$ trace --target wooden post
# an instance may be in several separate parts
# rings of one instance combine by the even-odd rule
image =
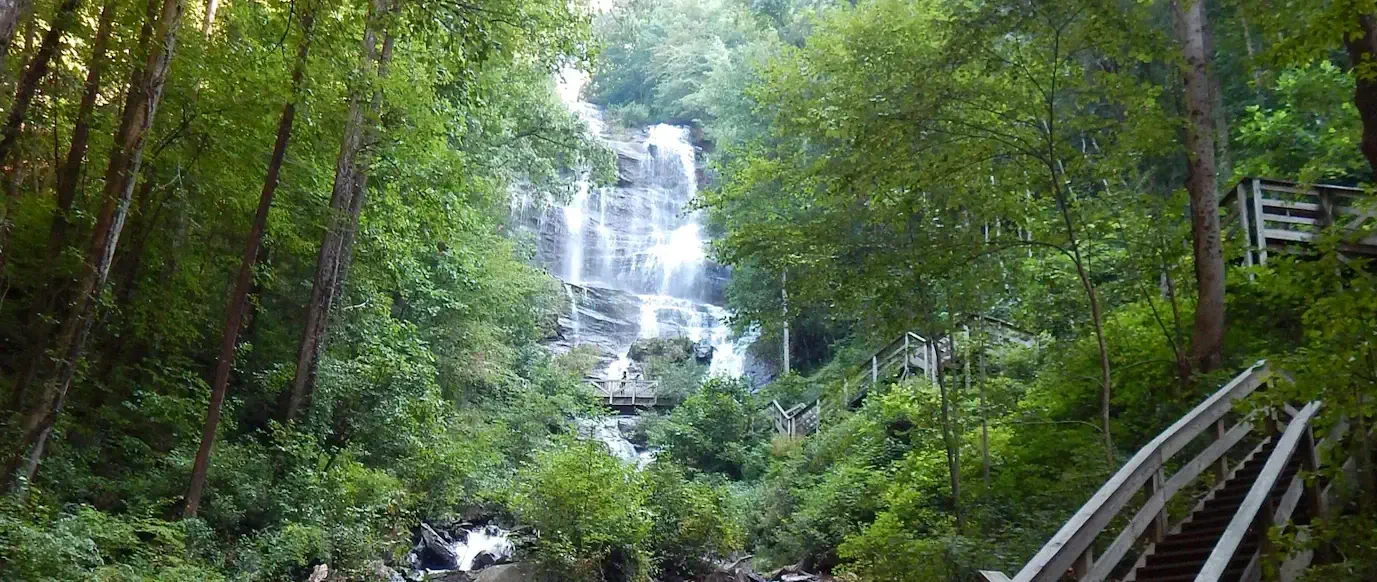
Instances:
[[[1152,521],[1150,529],[1155,543],[1160,543],[1166,538],[1168,530],[1168,519],[1165,503]],[[1155,495],[1162,490],[1165,480],[1163,470],[1159,467],[1152,477],[1149,491],[1150,495]]]
[[[903,368],[902,377],[906,379],[910,373],[910,350],[909,335],[906,331],[904,335],[903,354]]]
[[[1078,556],[1073,566],[1074,574],[1074,579],[1079,580],[1084,579],[1091,569],[1094,563],[1094,553],[1093,544],[1088,546],[1082,554]]]
[[[1309,477],[1306,481],[1304,494],[1312,520],[1329,518],[1329,509],[1324,498],[1323,489],[1315,475],[1320,463],[1316,442],[1313,432],[1313,427],[1307,429],[1302,439],[1298,453],[1302,455],[1302,467]],[[1330,563],[1332,557],[1329,551],[1329,544],[1321,542],[1314,550],[1314,562],[1320,564]]]
[[[1245,186],[1245,182],[1240,182],[1237,186],[1235,192],[1235,203],[1238,208],[1240,220],[1245,239],[1245,266],[1251,267],[1254,266],[1254,258],[1252,248],[1253,233],[1248,211],[1249,205],[1249,198]]]
[[[1276,497],[1269,496],[1257,516],[1257,534],[1259,538],[1259,566],[1262,573],[1262,580],[1277,580],[1277,572],[1280,561],[1276,558],[1282,558],[1286,556],[1277,556],[1275,547],[1271,540],[1269,533],[1272,527],[1276,509]]]
[[[1261,265],[1266,263],[1267,255],[1267,244],[1265,227],[1264,210],[1261,191],[1261,181],[1255,178],[1253,181],[1253,202],[1255,210],[1255,221],[1254,228],[1257,233],[1257,258],[1256,263]]]
[[[878,358],[879,352],[876,352],[872,357],[870,379],[870,389],[873,389],[878,383]]]
[[[1217,472],[1215,481],[1217,485],[1222,483],[1226,480],[1228,473],[1228,461],[1226,455],[1220,455],[1217,464],[1216,470]],[[1227,431],[1222,418],[1215,423],[1216,440],[1222,440]]]

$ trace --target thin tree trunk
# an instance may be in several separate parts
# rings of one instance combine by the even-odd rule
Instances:
[[[337,160],[327,228],[318,253],[317,266],[298,351],[297,366],[284,414],[284,421],[292,422],[313,391],[319,362],[328,331],[331,307],[339,289],[342,262],[352,240],[351,230],[356,227],[362,205],[367,176],[358,156],[370,132],[365,127],[366,117],[375,119],[381,96],[377,91],[368,102],[364,102],[363,87],[359,87],[351,95],[348,119]],[[363,42],[363,70],[376,66],[380,76],[386,72],[385,56],[390,56],[391,38],[386,41],[380,56],[377,40],[378,21],[387,9],[382,1],[375,1],[372,7],[373,14],[365,30]]]
[[[1221,366],[1225,321],[1225,266],[1220,232],[1214,120],[1210,64],[1211,56],[1208,52],[1208,25],[1205,14],[1205,0],[1191,0],[1187,6],[1180,0],[1174,0],[1172,5],[1186,67],[1184,72],[1185,98],[1188,120],[1185,142],[1188,156],[1188,173],[1186,185],[1190,198],[1194,260],[1198,294],[1192,341],[1192,361],[1201,371],[1208,372]]]
[[[964,531],[964,517],[961,504],[960,489],[961,482],[958,446],[954,437],[953,415],[950,395],[944,380],[944,375],[941,367],[941,357],[934,342],[934,351],[937,355],[935,368],[941,403],[942,432],[948,466],[953,509],[958,533]]]
[[[783,322],[782,355],[782,369],[783,375],[788,375],[791,371],[791,357],[790,348],[791,334],[789,316],[789,310],[787,288],[787,270],[781,276],[781,291]]]
[[[95,104],[100,88],[100,78],[107,63],[106,55],[112,20],[116,12],[116,0],[107,0],[102,12],[82,100],[79,110],[67,159],[57,175],[57,202],[47,244],[46,255],[48,264],[54,266],[65,246],[70,222],[70,213],[77,193],[82,165],[89,141],[89,133]],[[9,405],[11,411],[23,412],[29,388],[38,376],[46,358],[44,354],[54,327],[47,318],[40,315],[52,313],[63,301],[60,297],[66,293],[66,286],[55,274],[48,277],[42,299],[44,306],[30,313],[28,326],[31,330],[29,351],[24,358],[25,366],[16,381]],[[147,14],[140,32],[138,54],[145,54],[160,0],[149,0]],[[121,129],[129,124],[133,108],[128,106],[128,99],[134,96],[128,96],[121,122]],[[130,87],[136,86],[142,75],[140,68],[130,76]]]
[[[128,106],[133,108],[122,123],[107,167],[102,207],[93,234],[84,269],[73,298],[73,305],[63,321],[63,328],[58,337],[57,352],[61,358],[53,376],[45,385],[37,406],[24,415],[21,425],[21,438],[10,455],[0,485],[12,485],[19,464],[29,463],[28,474],[33,474],[42,455],[42,433],[50,430],[62,408],[83,352],[94,319],[91,312],[104,287],[127,214],[134,187],[133,177],[138,175],[147,135],[153,123],[175,50],[176,36],[184,7],[181,0],[163,0],[157,35],[159,46],[149,52],[138,87],[131,87]]]
[[[207,0],[206,4],[205,17],[202,28],[202,35],[207,37],[211,34],[218,9],[220,0]]]
[[[115,0],[106,0],[102,8],[82,97],[74,124],[71,142],[66,159],[58,172],[56,180],[56,207],[46,249],[46,255],[50,263],[58,258],[65,243],[66,232],[70,225],[70,212],[76,196],[82,166],[89,143],[89,135],[96,101],[100,91],[102,77],[106,64],[111,24],[116,11]]]
[[[1211,74],[1209,79],[1211,111],[1214,131],[1214,142],[1217,163],[1216,174],[1216,183],[1223,182],[1227,184],[1233,177],[1233,162],[1230,141],[1229,113],[1224,103],[1223,87],[1219,75]],[[1216,53],[1215,44],[1212,30],[1206,25],[1204,29],[1205,54],[1212,58]]]
[[[29,107],[41,81],[47,74],[53,57],[61,50],[62,39],[75,20],[75,14],[82,0],[65,0],[59,7],[52,25],[44,35],[41,46],[30,61],[23,74],[4,127],[0,132],[0,169],[4,176],[7,195],[4,214],[0,219],[0,277],[5,272],[11,250],[9,246],[9,236],[12,229],[13,213],[17,205],[19,176],[17,169],[9,166],[9,155],[13,150]]]
[[[14,148],[29,107],[41,81],[48,73],[52,59],[61,49],[62,41],[68,30],[76,19],[76,13],[81,4],[81,0],[65,0],[59,7],[52,25],[45,33],[40,47],[27,66],[23,74],[5,124],[0,142],[0,167],[8,167],[8,159]]]
[[[1344,35],[1346,49],[1349,55],[1355,83],[1354,104],[1359,113],[1363,128],[1360,144],[1360,149],[1367,160],[1374,176],[1377,176],[1377,14],[1360,14],[1357,18],[1358,30]]]
[[[314,14],[310,5],[303,8],[301,18],[302,36],[292,74],[292,90],[281,114],[272,156],[269,163],[260,199],[241,261],[241,265],[227,307],[226,320],[211,389],[211,396],[199,448],[194,462],[182,517],[196,517],[209,468],[211,454],[232,367],[239,333],[249,306],[247,299],[253,283],[253,269],[259,254],[269,212],[277,187],[291,133],[309,51]]]
[[[31,0],[0,0],[0,72],[4,72],[9,49],[18,28],[19,23],[28,13],[32,4]]]
[[[989,446],[989,435],[987,389],[987,371],[985,353],[985,333],[981,334],[982,341],[978,355],[979,361],[979,391],[981,418],[982,474],[985,491],[989,493],[991,486],[991,460]],[[984,328],[982,319],[982,333]]]

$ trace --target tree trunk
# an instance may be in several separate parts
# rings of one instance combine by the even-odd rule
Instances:
[[[1355,79],[1355,90],[1353,102],[1359,113],[1363,128],[1360,144],[1360,149],[1367,160],[1374,176],[1377,176],[1377,14],[1360,14],[1357,18],[1358,30],[1344,35],[1345,45],[1351,61],[1352,73]]]
[[[149,52],[138,85],[131,88],[126,107],[132,107],[121,124],[106,172],[102,208],[93,231],[82,274],[58,339],[57,352],[61,358],[52,377],[46,382],[39,402],[24,417],[21,423],[21,438],[10,454],[0,485],[11,485],[20,463],[29,463],[28,474],[33,474],[42,455],[43,433],[51,430],[63,405],[83,352],[94,319],[91,312],[104,287],[127,214],[134,187],[133,178],[139,173],[145,141],[151,128],[172,61],[183,10],[182,0],[163,0],[157,35],[159,46]]]
[[[116,11],[114,4],[116,0],[106,0],[101,11],[87,76],[83,89],[83,94],[75,120],[71,141],[67,156],[56,176],[56,205],[45,254],[50,264],[56,260],[65,244],[66,233],[70,225],[70,212],[76,196],[81,170],[89,142],[89,136],[96,100],[100,92],[101,80],[106,64],[106,55],[108,48],[111,24]]]
[[[979,360],[979,392],[981,417],[982,474],[985,491],[989,493],[991,486],[991,461],[989,445],[989,431],[987,393],[987,383],[988,377],[985,356],[985,337],[982,332],[982,342],[978,356]]]
[[[29,106],[37,90],[39,83],[48,73],[52,59],[61,49],[63,37],[76,19],[76,12],[81,4],[81,0],[64,0],[59,7],[52,25],[45,33],[39,49],[30,61],[23,74],[5,124],[0,142],[0,168],[8,169],[8,160],[17,140]]]
[[[301,18],[302,34],[292,75],[292,89],[281,115],[274,146],[257,209],[241,260],[241,264],[227,308],[225,325],[211,388],[211,396],[199,448],[194,462],[182,517],[196,517],[209,468],[211,453],[234,360],[238,336],[249,305],[247,299],[253,280],[253,268],[259,254],[269,212],[277,187],[291,133],[308,56],[314,15],[310,5],[303,7]]]
[[[206,4],[205,17],[202,28],[202,35],[207,37],[211,34],[218,9],[220,0],[207,0]]]
[[[1192,341],[1192,360],[1200,371],[1207,372],[1220,367],[1225,327],[1225,268],[1220,231],[1213,103],[1210,65],[1211,55],[1207,52],[1208,25],[1206,21],[1204,0],[1174,0],[1172,5],[1186,67],[1184,72],[1185,100],[1188,117],[1185,142],[1188,156],[1188,173],[1186,185],[1190,198],[1194,260],[1198,297],[1196,308]]]
[[[103,39],[98,30],[96,45],[88,72],[85,91],[76,122],[67,161],[58,173],[57,184],[57,205],[51,226],[46,251],[49,265],[54,265],[65,247],[70,221],[69,215],[76,196],[84,156],[89,140],[89,133],[95,102],[99,93],[99,78],[106,64],[105,53],[108,49],[110,22],[117,12],[114,0],[107,0],[101,16],[105,34]],[[16,412],[23,412],[29,389],[45,366],[46,357],[45,353],[53,328],[50,318],[42,315],[52,313],[65,302],[62,297],[68,294],[67,285],[55,274],[48,277],[43,295],[43,307],[30,312],[28,326],[31,330],[29,351],[24,357],[25,367],[19,375],[11,394],[10,409]],[[159,5],[159,0],[148,0],[146,15],[139,36],[139,54],[145,54]],[[137,95],[132,91],[127,95],[121,121],[121,133],[132,121],[130,117],[135,109],[129,105]],[[142,76],[142,68],[131,72],[129,85],[135,88]]]
[[[7,195],[4,214],[0,219],[0,275],[4,274],[10,253],[9,239],[18,192],[16,169],[9,166],[8,159],[17,139],[29,106],[38,88],[39,82],[47,75],[52,59],[61,49],[62,38],[75,19],[75,14],[82,0],[65,0],[59,7],[52,25],[44,35],[41,47],[30,61],[23,74],[4,127],[0,134],[0,170],[4,176]]]
[[[782,338],[782,371],[783,375],[787,375],[791,373],[790,333],[789,310],[787,288],[787,270],[781,275],[781,292],[783,323]]]
[[[959,452],[959,444],[954,436],[953,415],[950,395],[944,380],[940,353],[936,347],[938,340],[934,340],[933,351],[937,356],[934,360],[941,404],[941,410],[942,432],[949,472],[949,480],[951,491],[951,500],[955,517],[957,533],[964,532],[964,517],[961,504],[960,489],[961,482]]]
[[[18,28],[19,23],[28,13],[32,4],[31,0],[0,0],[0,72],[4,71],[9,49]]]
[[[382,95],[377,91],[366,104],[362,86],[351,93],[349,114],[336,165],[328,225],[319,250],[315,275],[298,352],[297,367],[284,412],[284,422],[293,421],[313,392],[320,356],[325,345],[332,305],[339,290],[341,267],[352,243],[352,230],[356,227],[361,210],[367,177],[365,165],[358,156],[370,131],[365,128],[366,117],[375,119]],[[376,66],[380,76],[385,75],[392,42],[390,37],[385,41],[381,56],[377,44],[377,28],[382,15],[387,9],[382,1],[375,1],[372,7],[373,14],[365,30],[362,49],[364,70]]]

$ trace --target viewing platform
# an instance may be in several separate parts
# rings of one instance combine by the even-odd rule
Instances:
[[[1359,188],[1331,185],[1307,185],[1272,179],[1249,177],[1242,180],[1221,197],[1220,206],[1227,211],[1224,228],[1231,231],[1224,236],[1242,232],[1246,246],[1244,261],[1247,266],[1266,264],[1269,253],[1295,252],[1297,245],[1312,245],[1321,229],[1331,226],[1338,226],[1357,233],[1377,220],[1377,210],[1367,203],[1375,199]],[[1377,256],[1377,233],[1339,245],[1342,252],[1367,256]]]
[[[659,393],[660,385],[659,380],[631,379],[603,379],[590,377],[585,379],[593,388],[596,396],[600,402],[611,408],[626,412],[642,409],[669,408],[678,402],[674,399],[661,397]]]

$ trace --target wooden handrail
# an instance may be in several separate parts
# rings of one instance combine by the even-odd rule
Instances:
[[[1280,438],[1277,445],[1206,561],[1196,578],[1196,582],[1217,582],[1226,570],[1249,530],[1265,510],[1271,492],[1290,461],[1303,437],[1309,430],[1309,425],[1320,406],[1319,402],[1311,402],[1294,417]],[[1264,518],[1269,521],[1278,517],[1265,513]],[[1283,517],[1290,517],[1288,508]]]
[[[1162,470],[1164,463],[1232,410],[1234,402],[1252,393],[1269,378],[1271,371],[1267,362],[1260,361],[1233,379],[1147,444],[1103,485],[1097,492],[1013,578],[1014,582],[1052,582],[1061,579],[1070,567],[1078,563],[1077,574],[1085,579],[1096,580],[1095,575],[1105,576],[1132,546],[1132,541],[1157,519],[1166,503],[1173,495],[1242,438],[1250,428],[1244,423],[1219,440],[1224,444],[1213,445],[1189,462],[1170,479],[1165,479]],[[1152,483],[1153,497],[1099,560],[1093,560],[1089,551],[1098,535],[1144,486]],[[988,572],[987,580],[999,580]]]

